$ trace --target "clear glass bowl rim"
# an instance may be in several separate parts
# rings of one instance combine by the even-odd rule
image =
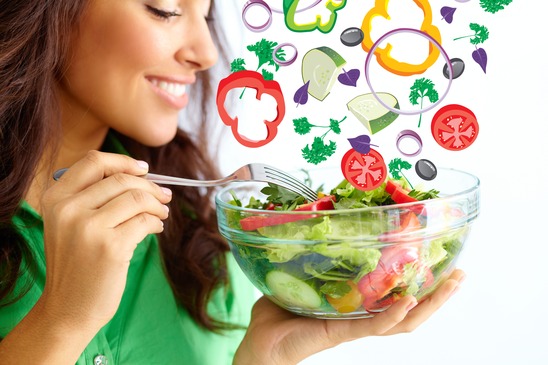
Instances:
[[[355,214],[363,212],[371,212],[396,209],[407,209],[416,206],[424,206],[430,204],[438,204],[455,200],[479,190],[480,186],[480,179],[476,176],[470,173],[458,169],[448,168],[438,168],[438,171],[446,171],[455,172],[469,177],[475,182],[472,186],[462,191],[453,194],[445,195],[439,198],[414,202],[379,206],[348,209],[326,210],[319,210],[314,212],[319,213],[324,213],[325,215],[354,213]],[[215,202],[219,208],[226,209],[253,214],[272,215],[310,215],[310,211],[283,211],[256,209],[234,206],[222,200],[221,196],[234,189],[234,185],[242,186],[246,184],[259,183],[250,181],[248,182],[238,182],[232,183],[224,187],[215,194]]]

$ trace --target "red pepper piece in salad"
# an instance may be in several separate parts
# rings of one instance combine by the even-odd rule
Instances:
[[[252,231],[262,227],[273,226],[301,220],[313,218],[315,215],[303,214],[274,214],[266,216],[262,215],[246,217],[240,220],[240,225],[244,231]],[[335,201],[335,196],[329,195],[321,198],[313,202],[303,204],[294,209],[294,211],[312,211],[333,210],[334,208],[333,202]]]
[[[363,277],[358,283],[358,287],[364,298],[363,306],[367,311],[372,311],[381,309],[387,305],[391,304],[399,298],[397,293],[392,294],[390,293],[402,283],[405,272],[405,265],[414,263],[419,260],[419,248],[414,245],[399,245],[384,248],[381,253],[381,257],[375,270]]]

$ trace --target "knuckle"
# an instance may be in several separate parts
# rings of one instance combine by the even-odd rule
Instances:
[[[112,176],[112,177],[116,183],[124,187],[127,187],[131,184],[129,175],[121,173],[117,173],[113,175]]]
[[[95,150],[92,150],[88,151],[85,157],[85,160],[90,163],[94,165],[99,165],[101,162],[101,152]]]
[[[141,205],[147,202],[148,198],[148,196],[144,191],[135,189],[129,191],[131,197],[135,204],[140,205]]]

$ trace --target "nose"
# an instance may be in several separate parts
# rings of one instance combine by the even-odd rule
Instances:
[[[214,42],[206,20],[200,12],[193,12],[189,17],[188,26],[183,35],[183,45],[180,47],[175,56],[178,62],[184,64],[188,65],[198,71],[206,70],[211,67],[217,62],[218,56],[218,52]]]

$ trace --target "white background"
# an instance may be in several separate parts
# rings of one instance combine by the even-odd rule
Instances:
[[[424,150],[418,158],[428,158],[438,165],[465,170],[478,176],[482,185],[481,216],[475,224],[459,265],[468,275],[459,292],[427,322],[410,334],[357,340],[320,353],[304,361],[301,365],[322,364],[407,364],[411,365],[458,364],[548,364],[548,235],[546,231],[548,224],[548,151],[547,82],[546,41],[544,35],[548,3],[543,1],[515,1],[504,10],[494,14],[483,12],[477,0],[462,3],[452,0],[439,1],[431,0],[434,22],[440,29],[444,47],[451,57],[460,57],[466,62],[466,70],[462,77],[454,81],[451,91],[442,105],[453,103],[465,105],[474,111],[480,123],[479,137],[473,146],[461,152],[444,151],[429,136],[429,123],[435,110],[424,115],[420,133],[424,141]],[[275,140],[262,148],[250,149],[235,142],[230,131],[219,122],[220,128],[225,130],[220,156],[222,172],[228,173],[247,162],[263,162],[290,170],[314,167],[301,159],[300,150],[313,137],[297,136],[292,129],[291,118],[298,116],[316,117],[319,125],[331,117],[349,116],[348,124],[341,124],[342,136],[331,136],[339,146],[336,154],[320,166],[337,166],[343,153],[350,147],[344,139],[368,132],[345,108],[326,106],[352,89],[337,84],[325,103],[296,108],[291,99],[299,84],[300,60],[305,51],[335,38],[347,27],[361,25],[361,18],[373,5],[373,0],[348,0],[348,7],[360,4],[362,11],[358,21],[351,19],[342,11],[336,27],[330,35],[310,35],[295,65],[279,71],[275,77],[283,86],[289,112]],[[242,27],[240,15],[244,0],[223,1],[225,18],[230,28],[228,35],[236,57],[253,58],[243,47],[263,37],[280,43],[297,40],[297,36],[285,29],[282,15],[275,15],[273,28],[263,33],[253,34]],[[471,59],[473,47],[467,40],[453,41],[456,37],[471,33],[467,25],[473,21],[489,28],[490,37],[482,46],[489,53],[487,75]],[[400,117],[387,129],[373,136],[373,143],[381,144],[385,153],[395,153],[390,146],[398,131],[409,127],[416,130],[417,117]],[[339,43],[336,47],[344,52],[350,68],[363,69],[365,54],[360,47],[346,48]],[[445,23],[439,14],[441,6],[457,7],[452,25]],[[429,71],[422,76],[437,80],[440,93],[447,84],[438,66],[437,71]],[[378,37],[388,30],[404,24],[381,25],[374,35]],[[251,98],[245,98],[246,111],[256,113]],[[392,0],[404,9],[414,2],[409,0]],[[362,76],[357,86],[365,93],[369,92]],[[260,137],[262,132],[251,128],[246,131]],[[409,86],[406,82],[398,87],[408,93]],[[281,1],[269,0],[269,4],[281,7]],[[402,94],[402,109],[410,106],[405,104],[406,95]],[[398,90],[388,80],[387,89]]]

